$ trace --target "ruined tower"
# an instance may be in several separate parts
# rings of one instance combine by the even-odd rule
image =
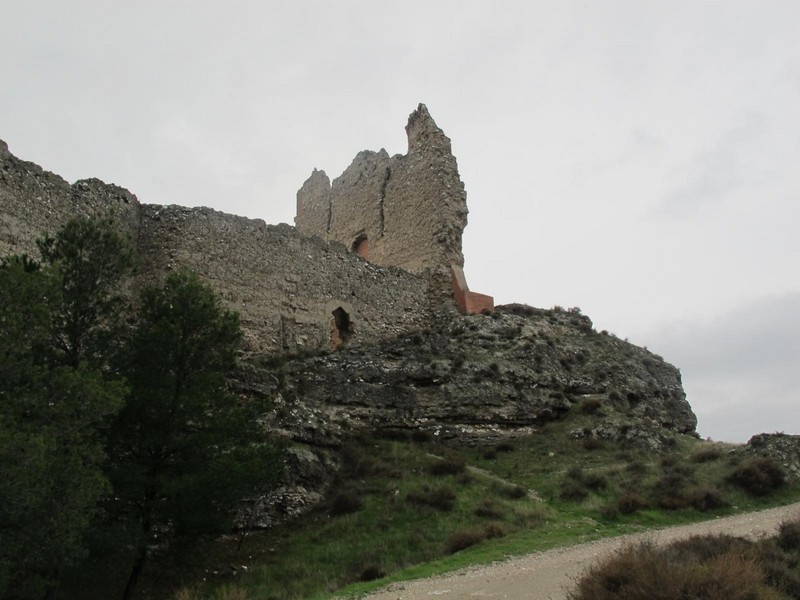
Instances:
[[[394,266],[428,278],[433,299],[455,302],[463,313],[475,313],[494,308],[491,297],[469,291],[463,272],[462,234],[467,221],[466,195],[449,139],[436,124],[423,103],[410,115],[406,129],[408,140],[408,154],[390,157],[385,150],[360,152],[343,174],[331,182],[324,171],[315,170],[297,193],[296,227],[301,234],[339,242],[363,258],[380,266]]]

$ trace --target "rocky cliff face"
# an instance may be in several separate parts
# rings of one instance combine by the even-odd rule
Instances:
[[[572,431],[573,438],[613,439],[629,445],[658,451],[668,446],[675,433],[694,433],[697,420],[686,400],[678,370],[653,353],[593,329],[589,318],[575,311],[543,310],[520,305],[500,306],[493,315],[457,316],[444,320],[435,328],[384,340],[376,344],[318,355],[244,364],[234,385],[241,394],[262,394],[274,399],[275,409],[269,424],[306,449],[292,458],[290,482],[275,499],[279,506],[311,506],[324,490],[337,465],[335,448],[354,432],[420,432],[455,444],[493,444],[510,437],[535,434],[540,428],[577,410],[593,412],[593,426]]]
[[[530,431],[561,416],[577,404],[590,401],[613,408],[616,416],[607,422],[599,418],[596,429],[575,434],[612,437],[658,446],[660,431],[693,432],[697,421],[685,399],[678,370],[646,350],[593,330],[590,319],[575,312],[542,310],[520,305],[499,307],[494,316],[457,317],[435,329],[383,341],[377,344],[314,357],[290,360],[277,369],[273,395],[279,400],[275,423],[297,440],[313,444],[334,444],[341,432],[359,428],[426,429],[440,436],[472,443]],[[647,429],[648,438],[638,436]]]

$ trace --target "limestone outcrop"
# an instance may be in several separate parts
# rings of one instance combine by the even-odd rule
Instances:
[[[285,362],[276,373],[270,395],[278,400],[275,424],[296,440],[315,445],[336,445],[340,434],[362,428],[371,430],[388,429],[428,430],[441,438],[457,438],[462,442],[489,443],[504,437],[530,433],[588,400],[608,409],[590,430],[574,432],[575,437],[590,436],[612,438],[658,449],[669,433],[693,433],[697,420],[685,398],[678,370],[647,350],[593,330],[590,319],[575,312],[536,309],[519,305],[498,308],[494,316],[457,317],[435,329],[387,340],[379,344]]]

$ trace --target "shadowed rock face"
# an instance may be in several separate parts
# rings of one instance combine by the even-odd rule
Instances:
[[[513,306],[499,307],[496,316],[458,317],[435,330],[388,340],[374,346],[348,349],[326,355],[289,361],[282,367],[281,380],[269,393],[279,400],[275,424],[297,440],[317,445],[336,444],[341,433],[355,429],[426,429],[439,435],[469,443],[493,442],[502,437],[535,431],[540,425],[558,419],[575,405],[592,399],[608,409],[592,430],[573,433],[577,436],[613,437],[632,444],[659,447],[664,432],[694,432],[697,420],[685,398],[678,370],[646,350],[593,330],[589,318],[576,313]]]
[[[679,371],[658,356],[611,336],[595,332],[589,318],[575,312],[543,310],[519,305],[499,307],[493,315],[457,316],[439,321],[437,328],[386,339],[378,343],[310,357],[295,357],[267,367],[253,361],[242,366],[233,383],[240,395],[262,395],[274,400],[274,409],[268,420],[270,427],[310,450],[303,465],[290,465],[286,485],[269,499],[260,524],[275,523],[293,514],[281,508],[291,505],[311,507],[333,481],[337,464],[336,448],[356,431],[412,432],[421,430],[456,444],[493,444],[510,437],[534,434],[547,423],[560,420],[590,402],[600,407],[592,416],[592,427],[572,431],[570,436],[618,440],[623,444],[658,451],[668,446],[674,433],[694,433],[697,420],[684,396]]]

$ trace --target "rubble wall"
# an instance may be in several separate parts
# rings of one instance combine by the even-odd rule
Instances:
[[[247,351],[260,352],[317,350],[378,339],[427,327],[430,317],[427,280],[396,268],[381,268],[350,253],[341,245],[302,237],[295,228],[287,225],[268,226],[261,220],[248,219],[208,209],[140,204],[134,195],[120,187],[95,180],[81,180],[72,185],[32,163],[19,160],[0,141],[0,257],[17,252],[38,256],[35,240],[47,233],[55,233],[72,217],[84,215],[108,216],[117,219],[136,247],[140,258],[132,291],[145,283],[156,283],[165,273],[184,267],[192,269],[213,286],[226,307],[240,312]],[[339,327],[333,313],[340,308]]]
[[[337,347],[344,336],[348,344],[370,341],[428,326],[429,318],[425,280],[398,269],[377,267],[347,252],[345,248],[300,236],[294,227],[287,225],[270,226],[261,221],[231,215],[205,208],[141,205],[139,251],[144,263],[142,271],[152,275],[182,267],[189,267],[211,284],[228,307],[239,312],[245,332],[247,349],[254,351],[293,351]],[[344,335],[335,328],[333,310],[344,309],[349,320],[349,329]]]
[[[449,139],[435,123],[423,104],[410,117],[406,130],[408,138],[408,154],[390,157],[385,150],[360,152],[344,173],[329,184],[327,175],[322,171],[315,171],[298,192],[296,225],[301,234],[339,242],[352,251],[363,238],[368,241],[368,260],[378,265],[397,266],[412,273],[423,274],[433,282],[433,293],[452,299],[451,265],[463,266],[462,234],[467,222],[466,195]]]
[[[60,176],[44,170],[34,163],[21,160],[10,153],[7,144],[0,139],[0,257],[12,254],[27,254],[31,256],[39,256],[35,241],[47,234],[54,234],[71,218],[78,215],[89,215],[114,218],[133,240],[137,235],[139,201],[129,191],[115,185],[106,184],[97,179],[80,180],[71,185]]]

